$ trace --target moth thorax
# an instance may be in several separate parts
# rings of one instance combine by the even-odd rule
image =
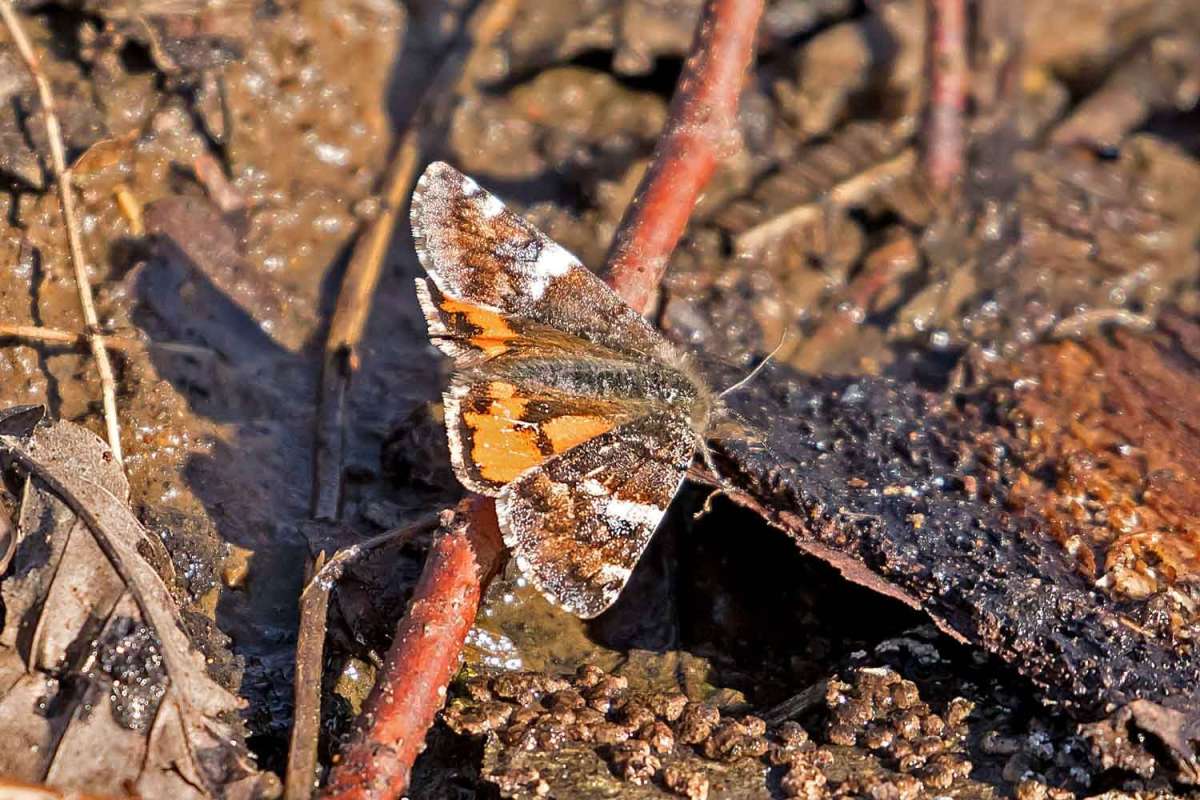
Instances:
[[[708,430],[715,409],[714,404],[715,398],[703,387],[697,386],[697,395],[691,407],[690,422],[693,430],[702,435]]]

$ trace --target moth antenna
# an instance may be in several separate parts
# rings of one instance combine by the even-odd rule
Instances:
[[[719,393],[718,398],[722,398],[747,384],[757,376],[782,348],[787,339],[787,330],[785,329],[776,347],[756,366],[744,377]]]

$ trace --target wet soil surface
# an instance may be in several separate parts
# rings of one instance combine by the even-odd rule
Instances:
[[[1016,79],[999,80],[999,56],[975,63],[971,168],[957,203],[929,196],[915,174],[924,20],[921,3],[770,2],[740,120],[744,146],[722,163],[671,266],[654,321],[710,365],[714,384],[731,384],[789,332],[775,364],[730,403],[746,420],[713,440],[734,492],[708,506],[705,479],[687,485],[615,609],[589,624],[556,612],[512,573],[492,584],[447,713],[418,766],[414,796],[953,796],[1096,794],[1105,790],[1185,791],[1197,772],[1183,752],[1200,716],[1200,585],[1197,388],[1200,377],[1200,120],[1196,111],[1200,19],[1189,2],[1028,3],[1010,30],[981,14],[978,51],[1004,55],[1017,27],[1024,40]],[[53,87],[79,195],[84,246],[104,328],[115,336],[120,421],[133,511],[162,544],[189,630],[248,704],[240,716],[259,767],[284,770],[299,592],[310,558],[409,522],[455,500],[437,402],[445,367],[427,343],[410,281],[419,272],[406,224],[394,236],[349,395],[345,497],[339,522],[310,520],[311,455],[321,345],[350,245],[379,209],[378,186],[392,146],[462,25],[462,3],[293,2],[190,6],[18,3]],[[696,1],[518,3],[510,26],[477,62],[469,87],[425,116],[425,160],[444,157],[494,191],[595,268],[652,152],[699,6]],[[0,324],[83,330],[35,87],[8,38],[0,40]],[[420,536],[357,561],[334,594],[327,651],[322,756],[327,764],[367,692],[428,544]],[[13,337],[0,340],[0,408],[32,403],[102,434],[98,378],[85,348]],[[107,630],[100,650],[139,630]],[[20,486],[2,497],[15,513]]]

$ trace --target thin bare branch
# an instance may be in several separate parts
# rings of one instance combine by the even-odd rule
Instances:
[[[351,377],[358,367],[357,347],[364,331],[387,250],[391,240],[398,212],[415,179],[419,153],[417,129],[413,128],[404,136],[390,169],[383,211],[356,244],[344,277],[327,338],[323,357],[314,459],[313,516],[318,519],[332,520],[338,517],[342,491],[346,391]]]
[[[885,188],[897,180],[911,173],[916,163],[916,153],[911,149],[906,149],[897,154],[847,178],[834,186],[821,198],[795,206],[741,233],[734,241],[734,252],[740,255],[750,255],[761,251],[797,227],[816,222],[832,209],[842,208],[862,202],[875,193]]]
[[[294,675],[294,718],[291,734],[285,780],[284,800],[308,800],[316,791],[320,726],[321,694],[324,648],[331,583],[317,582],[315,591],[304,590],[300,599],[300,613]],[[325,564],[325,552],[320,552],[310,568],[314,574],[319,572]],[[309,588],[314,585],[310,579]]]
[[[365,705],[358,730],[333,771],[321,796],[330,800],[380,800],[402,796],[407,789],[412,765],[424,746],[425,734],[445,702],[447,685],[456,668],[465,637],[474,622],[483,589],[501,562],[502,546],[492,499],[472,495],[465,499],[437,535],[405,617],[399,623],[382,672]]]
[[[927,0],[927,56],[928,93],[922,144],[922,166],[930,188],[937,196],[950,192],[963,174],[965,166],[965,118],[969,78],[966,0]]]
[[[0,340],[11,339],[33,343],[60,345],[72,347],[83,347],[91,345],[87,334],[40,326],[0,323]],[[150,349],[204,358],[216,358],[216,353],[209,348],[182,343],[144,341],[135,337],[106,334],[104,338],[106,346],[111,349],[123,352],[143,351]]]
[[[438,525],[441,514],[428,514],[405,526],[389,530],[356,544],[341,549],[328,560],[322,551],[315,561],[300,597],[300,620],[295,662],[294,695],[294,721],[291,733],[284,792],[284,800],[306,800],[315,794],[318,763],[323,658],[330,595],[347,564],[373,549],[386,544],[403,542]]]
[[[654,157],[616,233],[606,264],[606,281],[633,307],[645,314],[653,304],[670,256],[684,231],[695,204],[720,160],[739,146],[737,116],[740,97],[753,57],[758,23],[763,10],[763,0],[708,0],[704,6],[690,55],[679,78],[667,123],[656,147]]]
[[[486,585],[502,561],[503,549],[492,499],[472,496],[461,505],[459,514],[433,542],[410,607],[399,623],[383,669],[359,722],[360,728],[331,775],[322,796],[339,799],[400,796],[406,790],[413,762],[424,745],[425,734],[445,701],[447,687]],[[448,99],[471,92],[478,57],[507,25],[516,9],[516,0],[484,0],[473,12],[464,37],[443,62],[414,115],[414,122],[401,140],[388,178],[387,209],[357,247],[346,274],[324,353],[314,468],[313,514],[318,518],[336,519],[341,496],[345,398],[350,379],[357,366],[357,347],[365,328],[383,260],[397,216],[415,181],[421,149],[421,123],[436,118]],[[326,583],[323,570],[312,586]]]
[[[430,514],[423,516],[413,522],[401,527],[390,529],[380,534],[339,550],[318,569],[314,573],[303,590],[304,594],[332,587],[341,577],[347,565],[368,552],[382,545],[406,541],[419,533],[430,530],[439,524],[440,514]]]
[[[37,55],[10,1],[0,0],[0,15],[8,29],[21,56],[35,81],[41,103],[46,131],[51,153],[51,162],[56,177],[73,270],[89,344],[96,363],[101,385],[106,437],[116,463],[123,463],[119,421],[116,404],[115,378],[100,325],[87,272],[71,183],[71,175],[66,163],[61,127],[56,111],[56,103],[49,82],[41,68]]]

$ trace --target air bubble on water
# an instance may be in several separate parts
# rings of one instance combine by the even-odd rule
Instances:
[[[515,670],[523,668],[523,663],[517,652],[517,648],[511,639],[503,634],[489,631],[478,627],[474,627],[468,632],[465,643],[479,654],[479,663],[490,668]]]

